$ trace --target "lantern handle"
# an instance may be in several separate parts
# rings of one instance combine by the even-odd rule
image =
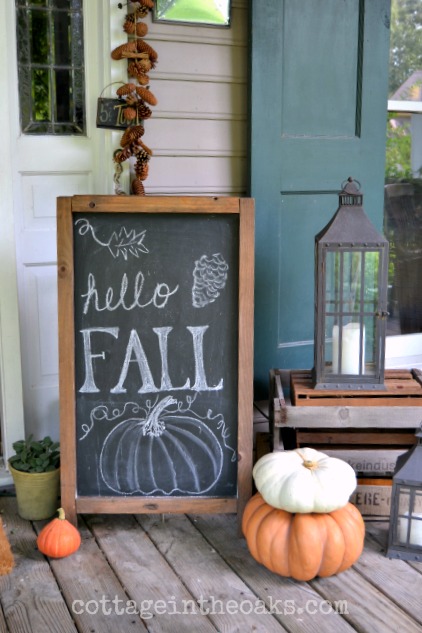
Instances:
[[[357,184],[359,186],[357,187],[360,192],[361,188],[361,182],[357,180],[350,176],[347,180],[343,181],[341,185],[343,191],[347,183],[349,183],[353,182]]]

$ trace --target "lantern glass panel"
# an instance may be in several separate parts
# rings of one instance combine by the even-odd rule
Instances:
[[[393,544],[397,546],[422,548],[422,490],[418,490],[406,488],[399,486],[397,492],[398,496],[397,515],[397,519],[395,534],[393,540]]]
[[[379,267],[380,251],[341,248],[336,250],[327,249],[326,256],[325,297],[325,373],[348,375],[375,375],[376,342],[377,338],[376,320],[379,297]]]

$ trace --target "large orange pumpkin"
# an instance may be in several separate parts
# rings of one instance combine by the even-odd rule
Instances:
[[[277,574],[303,581],[311,580],[317,576],[326,577],[347,570],[359,557],[363,548],[365,529],[364,521],[358,509],[349,503],[344,507],[329,513],[292,513],[272,507],[265,502],[258,492],[247,503],[242,520],[242,529],[251,555],[260,563]]]

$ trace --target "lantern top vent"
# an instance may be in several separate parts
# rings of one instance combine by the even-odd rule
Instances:
[[[342,189],[339,194],[339,206],[335,215],[325,227],[315,237],[316,243],[322,246],[362,246],[370,248],[377,248],[381,247],[386,248],[388,242],[384,236],[377,230],[366,215],[362,205],[363,201],[363,195],[360,189],[360,184],[350,176],[342,185]]]
[[[347,184],[343,183],[342,186],[342,190],[339,195],[339,202],[341,206],[361,206],[363,201],[363,196],[360,190],[360,183],[356,181],[351,177],[346,180]]]

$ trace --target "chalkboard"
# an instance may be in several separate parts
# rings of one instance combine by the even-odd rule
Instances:
[[[252,443],[253,209],[252,199],[95,196],[58,198],[58,263],[61,439],[62,459],[62,503],[69,518],[75,522],[78,512],[239,512],[251,493]]]
[[[132,121],[127,120],[123,115],[124,110],[127,106],[126,101],[122,99],[108,98],[103,98],[99,97],[97,101],[97,108],[96,127],[100,128],[115,129],[124,129],[131,125],[138,125],[141,123],[141,119],[136,118],[135,121],[131,120]]]

